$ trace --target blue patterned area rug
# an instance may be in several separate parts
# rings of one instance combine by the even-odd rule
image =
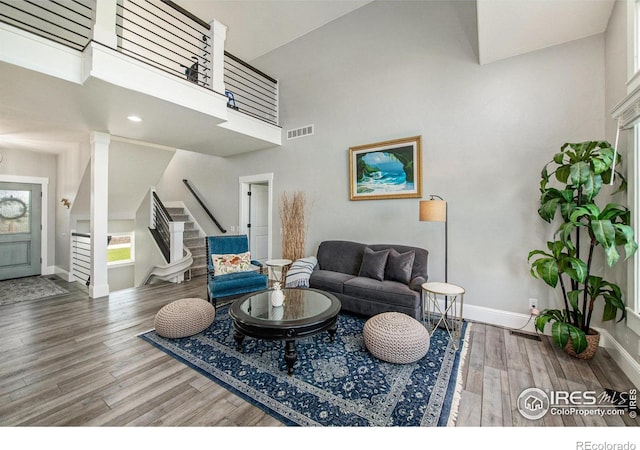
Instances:
[[[283,342],[245,338],[242,352],[236,351],[232,324],[227,307],[217,308],[215,322],[202,333],[187,338],[165,339],[150,331],[139,336],[288,425],[311,426],[441,426],[452,425],[455,419],[461,386],[459,369],[467,348],[469,324],[465,323],[463,332],[464,340],[459,352],[454,351],[447,332],[437,328],[431,338],[429,351],[423,359],[413,364],[401,365],[383,362],[370,355],[364,346],[362,332],[366,319],[342,313],[338,319],[338,329],[334,343],[330,343],[328,332],[298,340],[296,345],[298,356],[293,376],[287,376]]]

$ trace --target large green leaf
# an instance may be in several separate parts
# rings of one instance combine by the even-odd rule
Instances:
[[[604,306],[602,321],[614,320],[616,317],[619,310],[622,313],[619,321],[622,321],[626,316],[626,306],[623,301],[621,295],[611,292],[603,293],[603,297],[605,301],[605,308]]]
[[[569,325],[565,322],[561,322],[557,321],[552,324],[552,337],[559,347],[564,348],[568,342],[569,336]]]
[[[607,247],[615,246],[615,229],[613,225],[610,220],[591,220],[591,229],[593,232],[594,236],[599,244],[606,248]]]
[[[560,165],[564,162],[563,161],[565,155],[563,152],[559,152],[555,154],[553,158],[553,162]]]
[[[602,178],[599,174],[595,174],[592,172],[590,172],[587,177],[586,182],[584,183],[585,193],[586,197],[590,202],[599,193],[603,183]]]
[[[552,221],[555,215],[558,205],[560,201],[558,198],[554,198],[541,205],[538,211],[538,213],[542,219],[548,222]]]
[[[571,267],[575,272],[575,277],[572,276],[572,280],[573,279],[583,284],[588,274],[588,268],[586,263],[579,258],[571,257],[566,258],[569,263]]]
[[[588,178],[591,173],[591,169],[588,163],[583,161],[579,161],[571,166],[570,170],[571,180],[573,185],[583,185],[586,183]]]
[[[554,258],[542,258],[535,261],[532,265],[532,272],[535,271],[539,277],[545,281],[548,285],[555,288],[557,286],[559,275],[558,270],[558,266]]]
[[[576,354],[579,354],[585,350],[587,346],[586,336],[584,332],[580,329],[572,325],[567,326],[571,339],[573,348]]]
[[[556,169],[555,176],[558,181],[565,184],[568,182],[570,174],[571,174],[571,166],[569,165],[564,165]]]
[[[571,306],[573,310],[579,309],[579,297],[582,291],[583,290],[572,290],[567,293],[567,297]]]
[[[634,231],[632,227],[628,225],[616,223],[614,226],[616,234],[616,245],[623,245],[625,253],[625,259],[627,259],[635,253],[638,249],[638,245],[635,241]]]

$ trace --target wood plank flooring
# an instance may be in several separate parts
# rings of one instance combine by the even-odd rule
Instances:
[[[114,292],[108,298],[90,299],[84,287],[55,280],[70,293],[45,299],[0,306],[0,426],[283,426],[277,420],[135,336],[152,328],[155,314],[165,304],[182,297],[206,297],[205,277],[194,277],[191,281],[180,284],[162,284]],[[628,417],[607,417],[547,416],[535,422],[524,419],[516,409],[516,399],[523,389],[534,386],[557,389],[593,389],[610,388],[623,392],[633,387],[604,349],[600,349],[593,361],[587,363],[579,362],[567,356],[546,338],[541,342],[513,335],[507,330],[474,322],[467,356],[461,368],[464,377],[457,426],[638,426],[639,422]]]

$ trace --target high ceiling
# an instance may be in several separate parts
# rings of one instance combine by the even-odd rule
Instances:
[[[477,0],[479,62],[484,64],[603,32],[606,28],[615,0]],[[249,62],[336,19],[371,3],[367,0],[234,0],[175,0],[180,5],[205,21],[216,19],[228,26],[226,49]],[[35,93],[28,91],[20,93],[22,82],[10,87],[12,97],[19,100],[15,105],[4,102],[0,107],[0,148],[17,148],[36,151],[57,153],[76,146],[86,127],[81,122],[75,125],[67,123],[61,128],[45,121],[46,110],[39,116],[21,113],[24,103],[20,98],[30,99]],[[60,80],[33,72],[32,77],[39,79],[38,88],[43,91],[56,93]],[[6,76],[8,72],[25,70],[14,67],[0,74]],[[148,129],[145,135],[153,135],[161,130]],[[115,111],[104,111],[107,116]],[[60,111],[53,111],[53,115],[59,115]]]
[[[229,52],[248,62],[296,39],[342,16],[371,2],[371,0],[266,0],[176,0],[177,3],[204,21],[209,22],[214,18],[228,27],[227,38],[225,45]]]

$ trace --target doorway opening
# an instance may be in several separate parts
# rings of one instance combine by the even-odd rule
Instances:
[[[273,189],[273,173],[239,177],[240,188],[239,223],[238,234],[246,234],[248,238],[251,257],[263,263],[272,257]]]
[[[7,258],[6,265],[1,261],[0,279],[7,279],[35,275],[48,275],[54,272],[47,266],[47,222],[48,178],[0,175],[0,183],[2,183],[3,197],[7,200],[2,204],[6,212],[3,222],[6,227],[6,232],[0,232],[0,242],[3,248],[1,253]],[[27,229],[20,229],[27,224]]]

